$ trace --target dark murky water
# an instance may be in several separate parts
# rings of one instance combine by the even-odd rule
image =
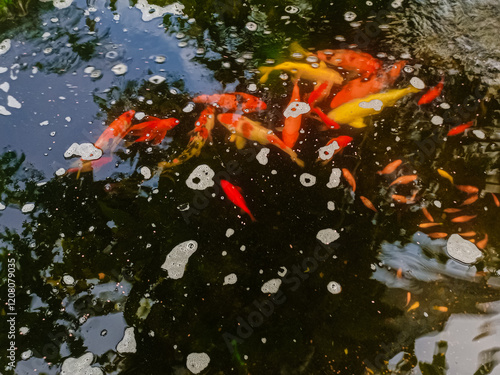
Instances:
[[[474,29],[453,45],[451,57],[428,26],[441,23],[459,36],[466,32],[456,20],[465,17],[470,24],[499,8],[484,1],[470,16],[450,17],[471,6],[439,2],[440,11],[428,15],[420,2],[345,1],[247,2],[186,0],[180,3],[161,4],[91,1],[41,2],[24,6],[0,3],[5,18],[0,27],[0,223],[2,287],[1,334],[1,372],[7,374],[368,374],[498,374],[499,264],[499,147],[499,109],[496,83],[498,58],[490,30]],[[406,88],[416,76],[432,87],[445,77],[444,91],[432,104],[418,106],[419,94],[410,95],[366,120],[364,129],[343,125],[340,130],[324,130],[317,118],[305,117],[295,150],[306,166],[302,169],[278,148],[249,142],[240,151],[229,140],[229,132],[218,123],[200,154],[160,175],[159,163],[172,160],[186,148],[204,105],[191,102],[197,95],[239,91],[264,99],[268,109],[247,115],[270,129],[281,128],[293,85],[290,73],[276,72],[263,84],[258,68],[288,61],[315,64],[293,53],[294,42],[311,51],[353,47],[378,57],[385,68],[402,59],[408,62],[391,88]],[[176,117],[180,122],[158,146],[126,137],[109,156],[112,161],[92,171],[66,174],[78,159],[63,156],[73,143],[94,143],[112,121],[127,110],[136,110],[135,125],[145,116]],[[256,222],[226,199],[218,182],[223,178],[240,187]],[[318,161],[318,150],[339,135],[353,137],[353,142],[326,164]],[[449,242],[458,232],[475,242],[468,262],[454,259]],[[186,184],[195,168],[204,164],[216,175],[206,189],[194,190]],[[449,129],[474,119],[477,123],[459,136],[447,136]],[[398,158],[402,165],[389,176],[375,173]],[[301,100],[314,89],[312,80],[300,79]],[[415,174],[419,177],[409,184],[389,185],[396,177]],[[455,185],[478,187],[477,202],[462,204],[477,193],[462,192]],[[340,172],[348,168],[356,180],[355,192]],[[425,207],[438,226],[422,228],[418,225],[427,221]],[[377,213],[364,206],[360,195],[374,203]],[[464,223],[452,219],[461,216],[475,216]],[[395,195],[403,196],[408,203],[399,203]],[[355,78],[343,71],[346,81]]]

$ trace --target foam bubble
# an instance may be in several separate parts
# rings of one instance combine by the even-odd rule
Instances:
[[[202,164],[195,168],[186,181],[186,185],[190,188],[194,190],[203,190],[214,185],[213,177],[215,176],[215,172],[206,164]]]
[[[136,339],[135,341],[134,327],[129,327],[125,329],[123,338],[122,339],[117,345],[117,352],[120,353],[135,353],[137,350]]]
[[[308,173],[304,173],[300,175],[300,181],[303,186],[308,187],[313,186],[316,182],[316,177]]]
[[[303,114],[310,112],[310,105],[304,102],[300,102],[296,101],[298,102],[293,102],[288,105],[284,112],[284,115],[286,118],[291,117],[295,118]]]
[[[359,107],[361,108],[368,109],[370,108],[375,110],[376,111],[381,111],[383,107],[383,103],[382,101],[378,99],[375,99],[368,102],[363,101],[359,103]]]
[[[329,181],[326,186],[329,188],[333,188],[339,186],[340,182],[340,178],[342,173],[340,169],[338,168],[333,168],[330,176]]]
[[[225,276],[223,285],[228,285],[235,284],[237,281],[237,275],[233,273],[230,274],[226,276]]]
[[[264,147],[259,152],[256,157],[257,161],[262,165],[266,165],[268,162],[268,155],[271,149]]]
[[[204,353],[191,353],[187,356],[186,365],[189,371],[190,371],[195,374],[197,374],[203,371],[208,365],[210,361],[210,357],[206,353],[202,352]]]
[[[463,238],[458,234],[452,234],[449,238],[447,242],[446,248],[447,252],[450,257],[467,264],[471,264],[477,262],[482,256],[482,252],[478,249],[476,245],[467,240]]]
[[[277,278],[276,279],[272,279],[264,283],[262,287],[261,286],[261,291],[266,294],[272,293],[271,294],[275,293],[279,290],[280,284],[281,286],[282,280]]]
[[[197,242],[193,240],[189,240],[179,244],[173,248],[171,252],[167,256],[165,261],[162,265],[161,268],[167,271],[170,278],[175,279],[180,279],[183,275],[190,256],[196,251],[198,246]]]
[[[9,39],[5,39],[1,42],[0,43],[0,55],[2,55],[6,53],[10,50],[11,46],[11,40]]]
[[[325,228],[327,229],[320,230],[317,234],[316,238],[322,242],[327,245],[337,240],[340,236],[336,230],[329,228]]]
[[[331,159],[334,154],[336,150],[340,149],[340,146],[339,146],[337,141],[334,141],[330,144],[322,147],[318,150],[319,156],[319,158],[323,160],[327,160]]]
[[[410,80],[410,84],[414,87],[421,90],[425,88],[425,84],[420,78],[416,77],[412,77]]]
[[[338,294],[341,292],[341,288],[342,289],[340,284],[334,281],[332,281],[328,283],[327,288],[328,291],[333,294]]]

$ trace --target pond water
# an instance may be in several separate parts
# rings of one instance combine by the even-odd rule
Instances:
[[[0,206],[1,334],[0,374],[499,374],[500,278],[499,234],[500,156],[498,17],[500,6],[494,1],[305,1],[108,1],[58,0],[32,3],[0,1]],[[349,83],[354,90],[375,79],[383,82],[369,93],[332,109],[330,104]],[[202,95],[226,94],[225,101]],[[346,50],[356,51],[349,66]],[[143,128],[148,120],[159,128]]]

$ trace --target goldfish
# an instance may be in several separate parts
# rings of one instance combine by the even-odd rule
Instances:
[[[338,136],[340,137],[335,137],[329,140],[327,144],[326,143],[326,147],[334,142],[336,142],[339,148],[334,151],[334,152],[329,158],[325,159],[325,163],[329,160],[336,154],[343,151],[344,148],[352,142],[353,138],[348,136]]]
[[[135,114],[135,110],[130,110],[125,112],[116,119],[107,127],[94,144],[94,146],[103,150],[104,151],[114,151],[119,142],[127,133],[131,125],[133,118]],[[110,140],[113,140],[110,145],[109,142]]]
[[[440,81],[437,85],[431,88],[422,96],[418,102],[418,106],[419,105],[427,104],[431,102],[440,95],[443,89],[444,85],[444,76],[443,76]]]
[[[435,233],[431,233],[427,234],[430,238],[437,239],[444,238],[448,236],[448,234],[443,232],[433,232]]]
[[[478,194],[473,194],[475,195],[472,195],[464,201],[461,205],[462,206],[471,204],[478,200],[479,197]]]
[[[344,177],[349,184],[352,188],[352,191],[355,192],[356,188],[356,182],[353,176],[348,169],[344,168],[342,168],[342,173]]]
[[[485,232],[485,236],[481,241],[477,242],[476,246],[480,249],[483,250],[486,246],[488,242],[488,236]]]
[[[459,233],[457,233],[461,236],[464,237],[472,237],[476,236],[476,232],[472,231],[467,232]]]
[[[411,182],[417,179],[419,177],[416,175],[404,175],[406,176],[402,176],[393,181],[390,185],[391,186],[398,184],[406,184]]]
[[[332,110],[328,114],[327,116],[339,124],[346,124],[353,127],[360,128],[367,126],[363,121],[365,117],[377,114],[385,107],[393,106],[397,101],[406,95],[420,91],[420,90],[411,85],[403,89],[396,89],[381,93],[374,94],[347,102]]]
[[[292,148],[295,144],[299,136],[299,132],[301,127],[302,119],[303,114],[296,117],[289,116],[285,119],[282,134],[283,141],[286,146]],[[294,86],[291,99],[289,105],[295,102],[300,102],[300,95],[298,83],[297,81]]]
[[[398,203],[412,204],[415,203],[413,198],[408,199],[406,196],[393,194],[391,197],[392,199]]]
[[[446,213],[456,213],[462,211],[462,209],[454,208],[449,208],[442,210]]]
[[[407,292],[406,305],[404,306],[408,306],[411,300],[411,292]]]
[[[203,110],[195,124],[195,128],[186,148],[182,152],[179,156],[175,157],[171,162],[159,162],[158,167],[163,170],[171,168],[180,164],[190,159],[190,158],[199,156],[202,148],[210,137],[215,124],[215,116],[213,107],[210,106]]]
[[[442,169],[437,169],[438,174],[443,177],[447,179],[453,184],[454,182],[454,180],[452,176],[447,172]]]
[[[474,121],[471,121],[464,124],[460,125],[459,125],[451,129],[450,130],[447,134],[447,136],[454,136],[462,133],[468,128],[472,126],[473,126]]]
[[[434,219],[426,207],[422,207],[422,211],[424,215],[430,222],[434,222]]]
[[[337,66],[349,71],[357,71],[363,76],[369,76],[378,70],[381,66],[381,61],[367,53],[344,49],[334,50],[326,49],[328,50],[317,51],[317,57],[321,60],[331,65]]]
[[[376,173],[380,175],[385,174],[389,174],[393,172],[402,164],[402,160],[398,159],[390,163],[380,171],[379,171]]]
[[[433,309],[437,311],[444,312],[448,312],[448,308],[445,306],[433,306]]]
[[[221,179],[220,184],[224,192],[230,201],[249,215],[252,221],[256,221],[255,217],[251,213],[246,204],[245,200],[240,192],[241,189],[238,187],[225,180]]]
[[[304,166],[304,162],[298,158],[297,154],[280,139],[270,130],[264,127],[257,122],[251,120],[242,115],[226,113],[227,114],[219,114],[217,117],[218,121],[228,129],[232,133],[231,140],[236,142],[237,147],[243,147],[245,140],[255,141],[263,145],[272,144],[287,153],[292,159],[295,162],[302,167]]]
[[[200,103],[210,105],[214,105],[227,111],[234,112],[240,109],[245,113],[255,112],[256,111],[265,110],[267,107],[266,103],[253,95],[241,92],[235,92],[233,93],[207,95],[202,95],[198,96],[193,99],[193,103]]]
[[[100,159],[89,161],[88,160],[84,161],[80,159],[77,163],[75,167],[69,168],[66,172],[66,174],[69,174],[77,172],[76,178],[79,179],[80,173],[84,173],[100,169],[104,165],[112,161],[112,157],[101,157]]]
[[[407,311],[409,312],[410,311],[417,309],[420,305],[418,301],[416,302],[409,307]]]
[[[379,212],[378,211],[373,204],[369,199],[363,196],[360,196],[360,198],[362,202],[366,207],[375,212]]]
[[[154,146],[162,142],[167,133],[167,131],[172,129],[179,124],[179,120],[175,118],[161,119],[151,116],[148,118],[152,120],[150,120],[133,126],[129,129],[128,133],[134,136],[138,136],[140,137],[134,141],[137,142],[151,142]]]
[[[493,193],[491,193],[495,204],[498,207],[500,207],[500,202],[496,195]]]
[[[439,225],[442,225],[442,223],[439,223],[431,222],[429,223],[422,223],[418,225],[421,228],[425,228],[423,229]]]
[[[468,185],[455,185],[455,187],[459,190],[464,192],[468,194],[476,194],[480,191],[479,190],[477,187]]]
[[[460,223],[467,222],[477,217],[477,215],[464,215],[462,216],[456,217],[450,220],[453,222],[458,223]]]

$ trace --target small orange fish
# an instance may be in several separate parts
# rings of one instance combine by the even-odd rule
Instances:
[[[433,309],[437,311],[444,312],[448,312],[448,308],[444,306],[433,306]]]
[[[356,182],[353,176],[348,169],[344,168],[342,168],[342,172],[344,177],[348,183],[349,183],[352,188],[352,191],[355,192],[356,188]]]
[[[201,95],[194,98],[192,102],[216,106],[225,110],[233,112],[239,110],[243,111],[244,113],[248,113],[267,109],[267,104],[255,96],[241,92],[235,92],[233,93],[206,95]]]
[[[94,144],[94,146],[103,150],[104,151],[108,151],[108,148],[112,152],[116,147],[121,139],[126,135],[130,127],[133,118],[135,114],[135,110],[129,110],[121,115],[116,119],[107,127]],[[112,138],[114,140],[110,145],[109,142]]]
[[[402,160],[399,159],[392,162],[385,166],[382,170],[377,172],[377,174],[381,175],[384,174],[389,174],[393,172],[402,164]]]
[[[370,200],[363,196],[360,196],[360,198],[362,202],[366,207],[375,212],[378,212],[374,205],[373,204]]]
[[[478,194],[473,194],[475,195],[472,195],[464,201],[461,205],[462,206],[471,204],[478,200],[479,198]]]
[[[497,196],[493,193],[491,193],[495,204],[498,207],[500,207],[500,202]]]
[[[470,122],[460,125],[457,126],[451,129],[450,130],[447,134],[447,136],[452,136],[460,134],[464,132],[465,130],[473,125],[474,121],[470,121]]]
[[[432,222],[430,223],[422,223],[418,225],[421,228],[427,228],[439,225],[442,225],[442,223],[436,223]]]
[[[400,268],[398,268],[396,275],[397,278],[400,279],[403,277],[402,269]]]
[[[462,209],[456,208],[449,208],[442,210],[446,213],[456,213],[462,211]]]
[[[467,222],[477,217],[477,215],[464,215],[462,216],[456,217],[450,220],[453,222],[458,223],[460,223]]]
[[[474,194],[479,192],[479,189],[476,187],[468,185],[455,185],[455,187],[459,190],[469,194]]]
[[[436,239],[444,238],[448,236],[448,234],[447,233],[439,232],[435,232],[433,233],[426,234],[431,238]]]
[[[458,233],[458,234],[463,237],[472,237],[476,236],[476,232],[472,231],[468,231],[470,232]]]
[[[293,148],[299,136],[299,132],[301,127],[303,114],[296,117],[288,116],[290,117],[285,118],[284,125],[282,132],[282,138],[285,145],[291,148]],[[295,102],[300,102],[300,94],[299,90],[298,81],[296,81],[294,86],[291,99],[289,105]]]
[[[422,212],[423,212],[425,217],[431,222],[434,222],[434,219],[426,207],[422,207]]]
[[[391,186],[398,184],[406,184],[411,182],[417,179],[419,177],[416,175],[405,175],[407,176],[402,176],[393,181],[390,185]]]
[[[410,204],[414,203],[414,200],[412,199],[408,199],[406,196],[393,194],[391,197],[392,199],[398,203],[403,203]]]
[[[481,241],[477,242],[476,246],[480,249],[483,250],[486,246],[488,242],[488,236],[485,232],[485,236]]]
[[[172,129],[179,124],[179,120],[175,118],[161,119],[155,117],[149,116],[151,120],[132,126],[129,130],[129,134],[140,137],[134,141],[137,142],[150,142],[154,145],[160,144],[166,136],[168,130]]]
[[[256,221],[256,220],[248,208],[246,204],[245,200],[240,192],[241,189],[232,184],[225,180],[221,179],[220,184],[224,192],[231,202],[241,209],[249,215],[252,221]]]
[[[410,311],[417,309],[419,307],[419,303],[418,301],[416,302],[409,307],[407,311],[409,312]]]
[[[437,85],[431,88],[422,96],[418,102],[418,105],[427,104],[431,102],[440,95],[443,89],[444,85],[444,76],[443,76],[440,81]]]
[[[407,293],[406,305],[404,306],[408,306],[411,300],[411,292],[407,292]]]

